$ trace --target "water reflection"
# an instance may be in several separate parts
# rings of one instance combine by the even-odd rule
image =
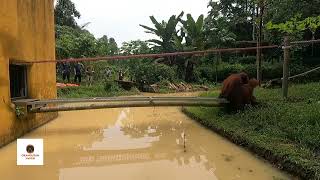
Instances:
[[[128,119],[128,115],[130,114],[130,109],[128,108],[122,110],[119,115],[116,122],[113,126],[102,129],[101,132],[103,137],[101,141],[94,142],[89,148],[84,147],[85,152],[86,151],[99,150],[117,150],[134,149],[145,148],[150,147],[152,142],[157,141],[159,140],[159,136],[150,136],[147,134],[143,134],[145,135],[140,137],[136,136],[135,135],[139,132],[138,128],[133,126],[132,124],[128,126],[126,124],[126,126],[131,132],[135,132],[130,134],[123,132],[122,128]],[[150,134],[156,130],[154,129],[149,128],[148,131]]]
[[[82,173],[81,178],[85,177],[89,174],[101,173],[102,168],[104,172],[117,172],[120,168],[124,168],[126,173],[128,169],[137,168],[138,172],[139,166],[144,167],[153,167],[151,172],[162,180],[165,176],[163,174],[165,169],[169,167],[176,170],[169,176],[171,180],[173,174],[180,174],[176,176],[187,179],[200,177],[204,179],[216,179],[214,172],[216,170],[214,163],[210,163],[205,155],[199,154],[195,155],[194,147],[200,148],[201,146],[189,144],[187,153],[183,152],[183,133],[192,124],[175,119],[178,117],[171,117],[172,113],[176,114],[176,109],[173,111],[167,108],[162,112],[153,109],[150,113],[146,113],[152,109],[145,108],[141,109],[132,109],[126,108],[119,111],[115,123],[99,130],[95,132],[98,137],[90,144],[83,144],[79,146],[84,147],[79,150],[72,161],[71,167],[65,167],[60,169],[59,174],[60,179],[67,179],[78,178],[79,172]],[[103,178],[112,178],[121,179],[122,175],[119,174],[107,175],[103,173]],[[146,178],[148,173],[143,172],[137,179]],[[124,179],[132,179],[130,173]],[[189,174],[193,171],[193,175]],[[159,171],[154,171],[155,168]],[[189,134],[187,138],[191,137]]]
[[[252,161],[254,158],[243,157],[242,152],[235,146],[225,141],[220,137],[212,138],[212,133],[203,129],[192,121],[188,121],[186,117],[174,108],[164,108],[154,109],[150,108],[132,109],[127,108],[120,110],[116,121],[113,125],[109,125],[99,131],[101,137],[84,147],[82,153],[85,153],[72,163],[73,168],[64,168],[60,171],[60,175],[67,173],[72,178],[72,172],[87,171],[90,175],[98,170],[91,167],[100,167],[106,171],[115,172],[120,168],[130,169],[136,166],[152,166],[160,171],[153,173],[163,178],[159,172],[164,173],[165,167],[176,168],[176,172],[181,172],[180,177],[186,179],[192,179],[191,169],[196,168],[199,172],[192,172],[201,176],[205,175],[204,179],[216,179],[218,175],[222,174],[222,177],[227,177],[231,179],[256,179],[259,175],[263,174],[262,179],[268,179],[272,177],[265,174],[272,172],[271,167],[264,169],[255,167],[260,163],[245,164],[246,161]],[[184,153],[183,142],[183,133],[186,133],[186,145],[187,151]],[[136,179],[144,179],[145,175],[143,174]],[[217,165],[224,168],[217,168]],[[127,178],[131,179],[129,174]],[[120,176],[111,176],[117,178]],[[269,178],[263,178],[264,175]],[[161,166],[161,171],[158,167]],[[83,167],[90,167],[85,169]],[[155,166],[154,162],[157,162]],[[213,142],[208,141],[209,139]]]

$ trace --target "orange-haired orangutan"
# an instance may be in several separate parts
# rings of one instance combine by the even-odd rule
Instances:
[[[256,101],[254,95],[253,97],[253,92],[254,88],[258,86],[260,82],[254,79],[249,79],[248,75],[245,73],[239,73],[237,74],[233,74],[224,80],[223,85],[220,96],[218,97],[222,98],[226,98],[230,103],[227,106],[228,109],[235,110],[243,109],[246,104],[254,104]]]
[[[249,79],[248,75],[245,73],[239,73],[237,74],[232,74],[226,78],[223,82],[223,85],[220,96],[222,98],[228,98],[232,93],[236,93],[234,91],[240,87],[241,86],[248,83]]]

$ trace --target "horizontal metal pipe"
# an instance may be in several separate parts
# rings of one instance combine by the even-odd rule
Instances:
[[[32,64],[41,63],[54,63],[75,62],[89,62],[93,61],[112,60],[125,60],[129,59],[146,58],[157,58],[164,57],[181,56],[200,55],[204,56],[211,53],[224,52],[233,52],[248,51],[252,51],[258,49],[269,49],[276,48],[280,47],[276,45],[271,45],[269,46],[252,47],[240,48],[232,48],[216,49],[212,49],[200,51],[177,52],[170,53],[150,54],[149,54],[127,55],[99,57],[87,58],[80,58],[76,59],[70,58],[71,59],[51,60],[41,60],[29,62],[25,62],[28,63]]]
[[[142,97],[121,97],[95,98],[87,98],[67,99],[57,99],[41,100],[28,103],[30,105],[36,105],[55,104],[61,104],[76,103],[80,103],[99,102],[110,102],[129,101],[165,101],[169,100],[172,101],[191,100],[191,101],[196,100],[218,101],[223,101],[223,100],[218,98],[202,97],[146,97],[140,96]]]
[[[82,110],[97,109],[112,108],[133,107],[145,107],[166,106],[192,106],[213,107],[217,107],[224,106],[222,105],[226,103],[225,102],[211,101],[149,101],[147,102],[128,102],[122,103],[94,104],[89,105],[71,106],[65,106],[47,107],[33,108],[29,110],[29,112],[34,113],[54,112],[63,111],[75,111]]]

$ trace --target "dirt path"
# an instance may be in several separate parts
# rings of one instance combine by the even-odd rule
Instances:
[[[74,180],[104,180],[108,179],[123,180],[153,180],[162,179],[193,180],[220,179],[224,180],[241,179],[245,180],[256,179],[262,180],[283,179],[289,179],[289,177],[258,158],[213,133],[190,119],[180,112],[180,108],[158,107],[156,108],[132,108],[110,109],[70,112],[60,113],[57,119],[23,137],[24,138],[43,138],[45,149],[44,166],[16,166],[16,142],[10,144],[0,150],[0,167],[1,179],[8,180],[41,180],[45,179]],[[197,95],[195,93],[181,93],[173,95],[186,96]],[[183,137],[184,131],[186,135],[186,152],[184,152]]]

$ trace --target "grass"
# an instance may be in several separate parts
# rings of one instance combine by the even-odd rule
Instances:
[[[104,84],[96,84],[89,87],[89,86],[69,87],[58,89],[58,97],[61,98],[78,98],[97,97],[109,97],[113,96],[132,95],[138,94],[140,93],[136,88],[132,88],[129,92],[117,86],[112,85],[112,86],[106,89]]]
[[[274,163],[280,168],[288,171],[304,179],[320,179],[320,83],[311,83],[300,85],[292,85],[289,90],[289,99],[285,101],[281,99],[281,89],[257,89],[255,93],[257,98],[260,103],[257,107],[248,107],[246,110],[232,114],[226,114],[223,109],[215,108],[203,108],[195,107],[184,109],[184,112],[198,121],[202,124],[214,130],[230,139],[234,142],[244,146]],[[218,91],[202,94],[202,96],[210,96],[214,97],[218,96]]]

